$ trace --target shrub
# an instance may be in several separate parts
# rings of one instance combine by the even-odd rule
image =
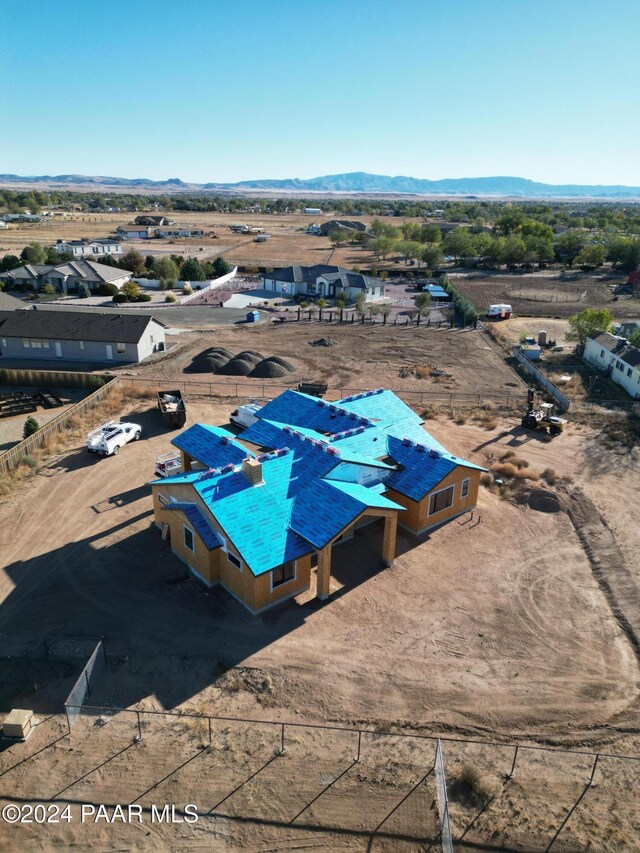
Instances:
[[[451,798],[475,807],[481,807],[491,798],[494,792],[489,781],[485,778],[475,766],[469,762],[465,762],[450,783],[449,792]]]
[[[151,301],[152,297],[149,294],[141,293],[136,299],[135,301],[140,302],[147,302]]]
[[[95,294],[103,296],[114,296],[120,292],[117,286],[111,283],[101,283],[95,290]]]
[[[129,300],[128,296],[124,293],[118,293],[113,296],[113,300],[112,301],[117,304],[118,304],[130,301]]]
[[[97,390],[105,385],[105,381],[102,377],[93,375],[89,378],[88,387],[93,390]],[[69,425],[71,423],[71,419],[68,422]]]
[[[167,284],[165,280],[163,279],[162,278],[159,282],[159,290],[161,291],[165,291],[167,287]]]
[[[535,469],[528,467],[528,462],[523,466],[519,466],[511,462],[498,462],[491,465],[491,471],[496,475],[514,479],[526,479],[537,480],[540,476],[539,472]]]
[[[487,472],[483,472],[480,477],[480,481],[479,481],[481,485],[488,488],[493,485],[493,477],[491,473]]]
[[[166,294],[165,299],[165,303],[175,303],[176,301],[176,296],[172,293],[170,292]]]
[[[557,478],[556,471],[552,468],[545,468],[541,473],[541,478],[545,480],[551,486],[555,485]]]
[[[19,464],[31,469],[36,469],[38,466],[38,461],[35,456],[31,454],[28,454],[21,458]]]
[[[88,285],[83,282],[78,285],[78,297],[82,299],[87,298],[91,295]]]
[[[190,284],[186,283],[182,286],[182,294],[185,295],[189,295],[193,293],[193,290]]]
[[[29,416],[26,420],[24,425],[23,432],[23,439],[25,439],[32,435],[38,431],[40,427],[37,421],[33,416]]]
[[[166,289],[170,291],[174,289],[176,284],[175,280],[170,279],[166,281]]]
[[[53,295],[57,292],[56,291],[55,287],[51,284],[47,283],[41,289],[41,293],[44,294],[49,295]]]

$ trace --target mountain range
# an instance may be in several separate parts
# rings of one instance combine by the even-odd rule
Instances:
[[[142,178],[125,178],[101,176],[88,176],[75,174],[51,176],[20,176],[13,174],[0,174],[0,185],[34,185],[101,190],[115,189],[137,191],[194,192],[211,191],[244,193],[262,191],[303,194],[316,193],[384,194],[393,195],[430,195],[531,198],[584,198],[611,199],[640,198],[640,187],[617,185],[548,184],[517,177],[503,176],[433,180],[399,176],[394,177],[360,172],[352,172],[301,180],[296,178],[246,180],[233,183],[210,182],[201,184],[184,182],[177,178],[158,181]]]

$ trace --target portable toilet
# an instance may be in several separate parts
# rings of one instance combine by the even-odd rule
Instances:
[[[258,310],[254,310],[247,313],[246,318],[246,323],[252,323],[260,321],[260,315]]]
[[[540,347],[543,347],[547,345],[547,330],[540,330],[538,333],[538,337],[537,342]]]

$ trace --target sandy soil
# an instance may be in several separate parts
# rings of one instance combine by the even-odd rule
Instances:
[[[372,526],[334,551],[332,597],[324,607],[305,597],[253,618],[222,590],[209,593],[189,579],[152,526],[148,487],[155,455],[169,448],[169,438],[156,411],[140,408],[122,415],[143,425],[146,438],[109,460],[97,460],[75,447],[23,487],[0,510],[4,570],[0,576],[0,634],[28,638],[47,633],[104,634],[111,666],[91,697],[96,703],[296,721],[325,721],[372,727],[525,739],[637,753],[638,659],[632,640],[636,617],[638,530],[626,510],[634,504],[640,466],[636,456],[605,452],[594,429],[576,426],[550,444],[522,434],[506,421],[490,431],[475,423],[456,424],[446,418],[430,419],[425,426],[451,450],[484,464],[511,448],[537,466],[573,478],[574,512],[548,514],[515,505],[482,489],[473,522],[462,518],[421,540],[401,533],[394,568],[379,570],[380,530]],[[132,744],[133,723],[122,714],[100,728],[83,719],[68,739],[59,716],[46,721],[26,745],[0,752],[0,794],[6,799],[56,798],[64,802],[193,802],[216,815],[191,827],[88,828],[75,823],[51,829],[0,827],[9,850],[92,844],[111,850],[115,841],[133,848],[213,849],[366,849],[370,834],[429,768],[432,754],[417,746],[379,754],[368,746],[366,762],[350,769],[306,812],[298,830],[287,823],[350,764],[350,748],[332,734],[294,738],[285,758],[274,758],[274,733],[216,731],[216,749],[204,751],[201,723],[147,724],[141,744]],[[472,843],[500,843],[513,850],[543,850],[583,791],[589,772],[588,760],[526,753],[512,782],[502,779],[511,752],[448,746],[451,779],[468,761],[481,770],[493,798],[485,811],[452,798],[454,831]],[[562,831],[557,849],[631,850],[638,836],[638,775],[634,765],[602,759],[597,788],[588,790]],[[433,782],[427,781],[384,824],[370,849],[417,849],[433,838]],[[619,552],[610,578],[606,559],[595,571],[599,548],[613,548],[601,535],[588,554],[575,526],[578,511],[587,524],[605,523]],[[49,684],[28,691],[23,680],[18,695],[2,684],[6,704],[34,707],[42,719],[58,709]],[[192,400],[189,419],[225,423],[228,403]],[[264,765],[248,785],[226,796]]]
[[[264,384],[294,386],[302,379],[309,377],[327,382],[332,389],[364,389],[382,386],[405,392],[455,392],[494,395],[521,394],[525,400],[523,383],[505,363],[486,334],[475,330],[462,330],[390,327],[312,322],[303,321],[281,324],[261,324],[252,328],[244,324],[179,337],[182,349],[176,356],[159,363],[124,370],[125,374],[143,378],[167,378],[218,384],[218,393],[223,393],[226,385],[233,394],[237,384],[249,394],[260,393]],[[236,353],[246,350],[254,350],[266,356],[279,355],[292,363],[297,370],[283,379],[265,380],[210,374],[185,373],[192,360],[206,349],[220,346]],[[426,371],[422,379],[410,371],[416,367],[437,368],[449,375],[433,377]],[[323,337],[336,343],[327,347],[310,345]]]

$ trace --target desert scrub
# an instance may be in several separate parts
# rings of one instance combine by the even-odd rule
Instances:
[[[486,488],[490,488],[494,483],[494,479],[492,474],[488,472],[483,472],[480,476],[480,481],[479,479],[480,484]]]
[[[558,478],[556,473],[553,468],[545,468],[541,473],[541,478],[547,482],[547,484],[552,486],[556,483]]]
[[[480,807],[486,804],[494,794],[494,788],[488,778],[474,765],[465,761],[449,783],[449,794],[452,799],[470,807]]]
[[[536,469],[528,467],[526,460],[523,465],[518,465],[511,461],[494,463],[491,467],[491,471],[496,475],[513,479],[522,479],[539,480],[540,474]]]

